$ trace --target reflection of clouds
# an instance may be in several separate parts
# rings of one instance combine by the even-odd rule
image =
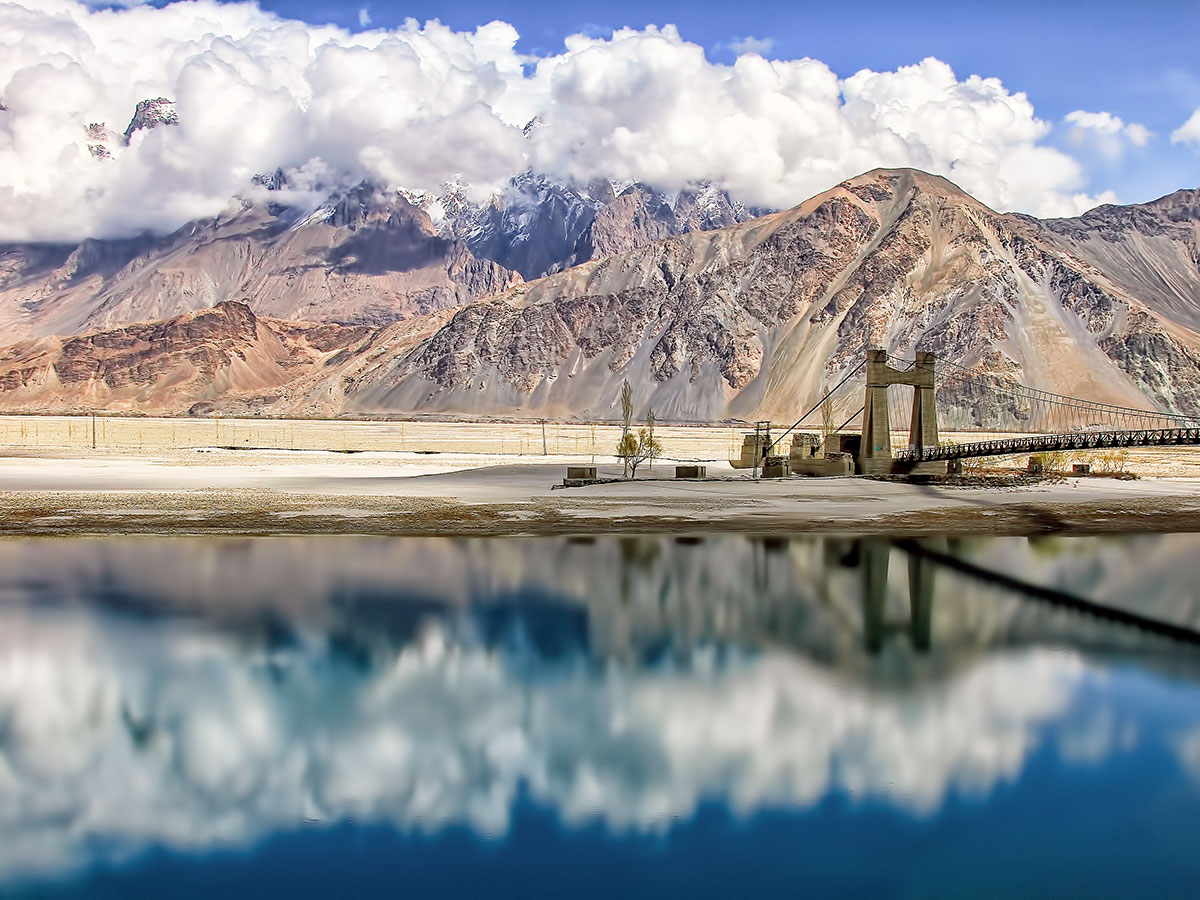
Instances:
[[[979,793],[1018,775],[1043,723],[1062,714],[1086,670],[1076,655],[1044,651],[992,657],[934,688],[885,695],[848,686],[797,657],[774,652],[752,657],[710,648],[695,649],[659,668],[521,659],[432,627],[413,643],[364,658],[337,653],[321,639],[269,650],[240,636],[169,620],[139,620],[76,610],[68,616],[10,608],[0,613],[0,872],[76,865],[101,846],[111,854],[157,842],[193,847],[244,842],[306,820],[381,820],[424,830],[462,822],[488,833],[502,832],[521,786],[571,824],[596,817],[616,829],[660,829],[691,814],[704,798],[722,798],[743,813],[767,806],[807,806],[838,789],[920,813],[935,809],[949,790]]]
[[[1107,759],[1117,752],[1128,752],[1136,746],[1139,737],[1137,725],[1133,721],[1119,718],[1112,707],[1091,707],[1068,717],[1059,724],[1055,737],[1059,753],[1062,759],[1070,763],[1083,764],[1097,764]]]
[[[1175,752],[1183,768],[1196,782],[1200,783],[1200,728],[1184,732],[1178,735],[1173,742]]]

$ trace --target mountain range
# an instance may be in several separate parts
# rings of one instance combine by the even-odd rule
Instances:
[[[488,203],[473,206],[459,185],[434,196],[361,184],[335,193],[313,210],[274,201],[270,190],[165,237],[0,248],[0,325],[14,342],[0,352],[0,409],[27,411],[135,410],[150,413],[324,415],[374,413],[603,419],[615,416],[622,380],[632,383],[639,413],[652,406],[663,420],[692,421],[794,417],[877,345],[902,354],[921,349],[1047,390],[1114,404],[1200,413],[1200,191],[1186,189],[1147,204],[1099,207],[1075,219],[1046,220],[995,212],[942,178],[910,169],[880,169],[844,182],[788,211],[758,215],[709,185],[672,196],[640,184],[572,186],[533,172],[517,177]],[[1001,426],[1021,415],[988,397],[942,397],[962,419]],[[258,185],[287,195],[283,172]]]

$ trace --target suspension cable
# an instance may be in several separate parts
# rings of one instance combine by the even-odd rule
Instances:
[[[769,443],[763,455],[768,455],[771,450],[790,433],[794,430],[810,415],[819,408],[828,399],[865,366],[865,360],[856,366],[808,410],[777,438]]]

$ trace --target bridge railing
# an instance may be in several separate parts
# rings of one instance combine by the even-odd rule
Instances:
[[[1061,451],[1070,451],[1119,447],[1164,446],[1200,444],[1200,427],[1193,428],[1098,431],[1037,435],[1015,438],[1007,438],[961,444],[947,444],[936,447],[900,451],[892,456],[898,462],[927,462],[980,457]]]

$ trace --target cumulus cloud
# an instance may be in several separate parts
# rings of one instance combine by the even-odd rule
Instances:
[[[1140,123],[1127,123],[1119,117],[1107,111],[1095,112],[1076,110],[1065,115],[1064,120],[1069,126],[1067,138],[1076,147],[1091,146],[1110,159],[1119,159],[1128,147],[1144,147],[1154,135]]]
[[[873,798],[918,816],[936,810],[948,793],[987,794],[997,783],[1018,778],[1028,756],[1046,737],[1046,725],[1063,713],[1088,670],[1075,655],[1046,651],[993,657],[933,689],[870,693],[782,651],[749,657],[696,648],[668,668],[553,664],[489,649],[466,633],[435,626],[398,648],[374,640],[369,657],[349,664],[316,638],[285,648],[264,647],[248,636],[184,621],[15,608],[0,612],[0,881],[34,871],[58,873],[95,861],[93,854],[134,852],[160,843],[191,850],[248,845],[268,834],[310,822],[382,822],[430,832],[461,823],[489,835],[502,834],[523,791],[571,825],[598,820],[617,830],[663,831],[717,797],[743,815],[768,807],[807,808],[834,792]]]
[[[368,8],[364,6],[359,9],[358,16],[359,25],[364,28],[371,24],[372,20]]]
[[[995,208],[1068,215],[1096,201],[1078,192],[1086,179],[1076,159],[1041,142],[1049,130],[1023,93],[1011,93],[996,79],[957,76],[946,64],[931,58],[892,72],[863,71],[843,80],[817,59],[773,60],[748,52],[731,65],[716,64],[672,27],[617,31],[607,38],[574,36],[557,55],[534,58],[516,52],[516,29],[500,21],[458,33],[436,22],[359,32],[279,18],[250,3],[226,4],[202,0],[157,8],[95,9],[74,0],[13,0],[0,10],[0,214],[0,240],[63,240],[169,230],[195,217],[215,214],[259,172],[303,169],[333,183],[370,177],[400,187],[431,191],[456,175],[482,198],[526,166],[584,182],[595,177],[642,180],[669,191],[697,181],[714,181],[750,204],[785,208],[860,172],[879,166],[915,166],[948,176]],[[137,132],[130,143],[107,141],[107,158],[97,159],[86,129],[95,122],[120,135],[139,100],[162,96],[177,101],[180,125]],[[525,137],[521,127],[537,115],[545,125]]]
[[[1200,149],[1200,109],[1197,109],[1186,122],[1172,133],[1171,140],[1175,143],[1188,143]]]
[[[752,36],[746,36],[741,38],[736,38],[730,42],[729,46],[737,55],[748,54],[756,54],[764,56],[770,53],[774,45],[774,38],[760,38]]]

